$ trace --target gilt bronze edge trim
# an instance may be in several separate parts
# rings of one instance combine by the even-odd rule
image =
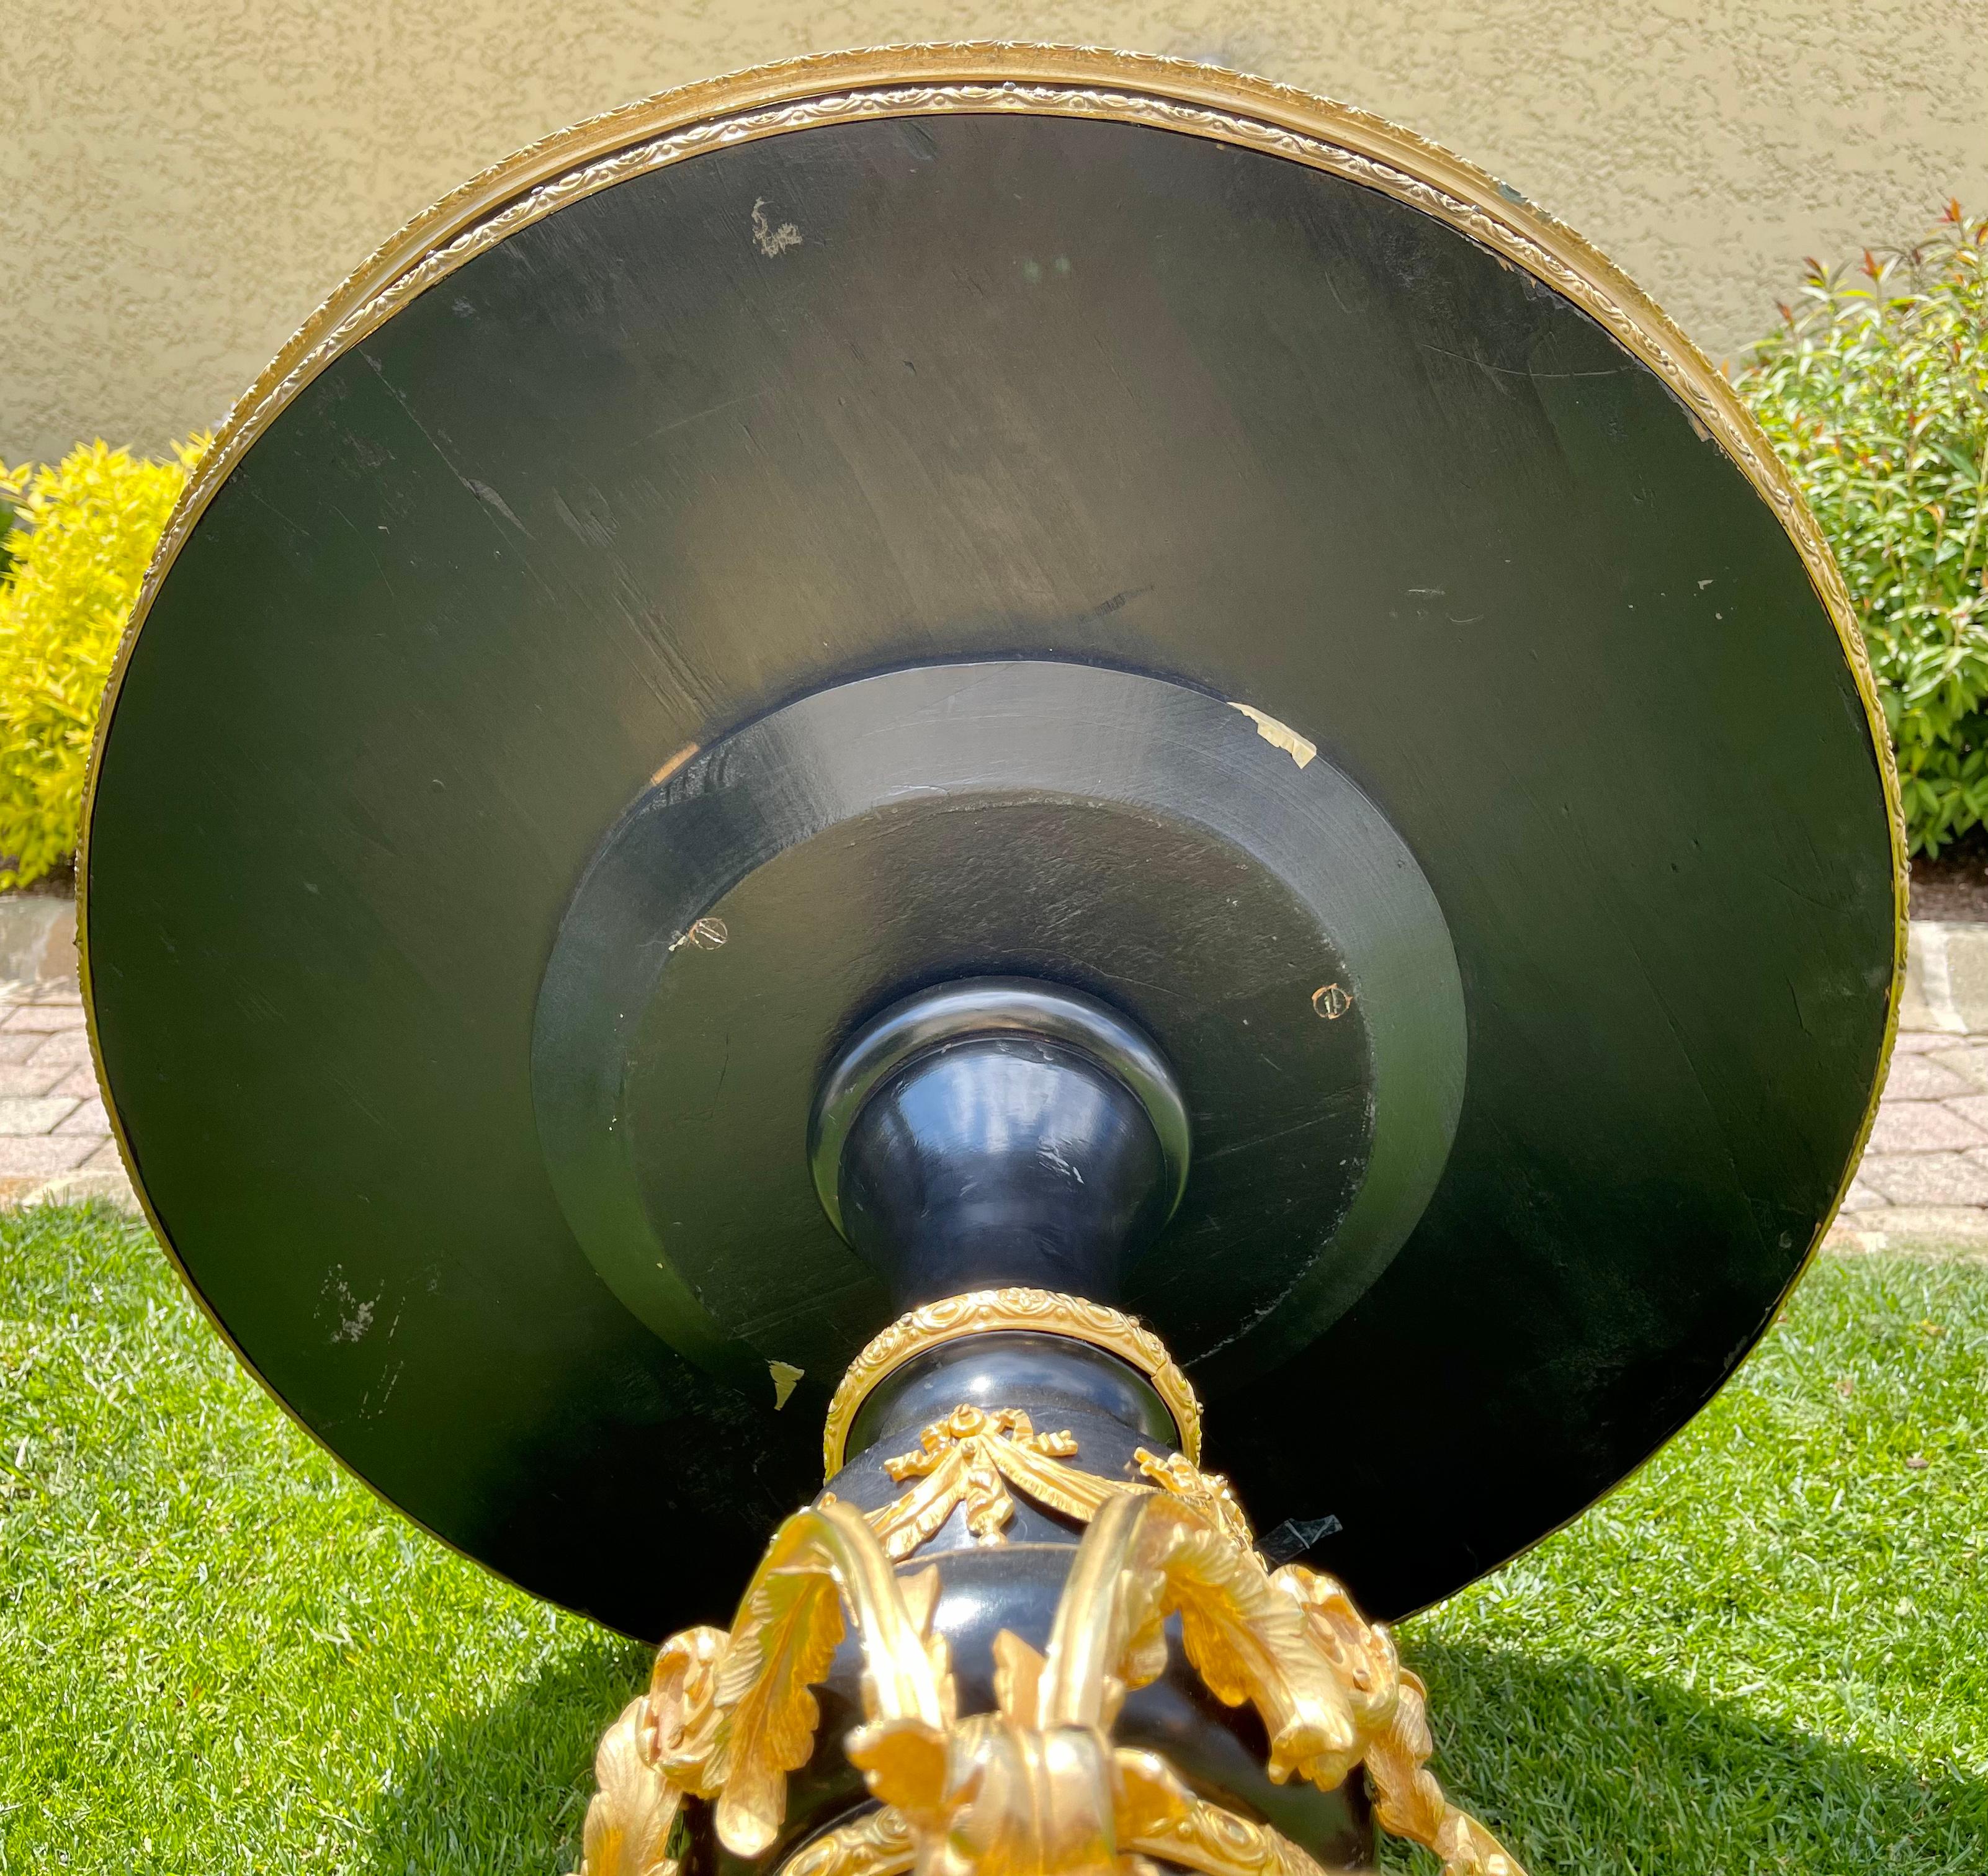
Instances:
[[[864,1402],[881,1383],[921,1354],[975,1334],[1004,1330],[1060,1335],[1102,1349],[1131,1365],[1150,1381],[1175,1424],[1182,1452],[1191,1465],[1199,1465],[1202,1441],[1202,1408],[1192,1386],[1159,1338],[1132,1316],[1088,1300],[1023,1286],[966,1292],[924,1304],[902,1316],[871,1340],[847,1369],[831,1399],[823,1431],[824,1479],[831,1479],[843,1468],[848,1434]]]

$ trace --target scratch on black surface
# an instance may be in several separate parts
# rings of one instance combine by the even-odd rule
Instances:
[[[414,409],[405,394],[387,377],[381,363],[367,351],[360,353],[390,396],[393,397],[460,485],[478,499],[479,503],[500,513],[522,532],[529,533],[493,488],[463,474],[439,440],[429,430]]]
[[[1310,1263],[1290,1279],[1274,1296],[1262,1303],[1234,1326],[1230,1333],[1201,1350],[1193,1359],[1198,1361],[1206,1361],[1243,1340],[1267,1318],[1280,1310],[1303,1281],[1313,1266]]]
[[[384,1412],[405,1366],[404,1361],[394,1362],[384,1370],[374,1384],[361,1398],[358,1417],[362,1420],[377,1418]],[[383,1382],[384,1388],[377,1406],[371,1404],[374,1389],[380,1387]]]
[[[465,478],[465,485],[480,499],[492,507],[521,532],[532,539],[531,532],[519,519],[498,492],[485,482],[472,478]]]
[[[1840,913],[1843,908],[1839,900],[1807,891],[1775,873],[1763,870],[1761,876],[1804,903],[1833,914]]]
[[[1506,367],[1423,341],[1422,349],[1470,364],[1483,371],[1502,376],[1541,380],[1601,377],[1624,374],[1636,368],[1627,366],[1574,371],[1544,371],[1530,367]]]
[[[331,506],[331,512],[354,536],[365,548],[385,588],[397,603],[401,597],[394,583],[389,568],[379,553],[377,539],[351,519],[340,506],[334,503]]]
[[[1226,1158],[1230,1154],[1271,1141],[1284,1139],[1332,1123],[1338,1116],[1328,1113],[1317,1114],[1281,1128],[1256,1133],[1200,1156],[1204,1164]]]
[[[1805,1036],[1813,1039],[1814,1031],[1807,1020],[1800,996],[1792,979],[1785,980],[1792,1004],[1799,1024]]]
[[[759,401],[773,394],[769,387],[720,401],[657,427],[626,447],[632,448],[710,416],[741,405]]]

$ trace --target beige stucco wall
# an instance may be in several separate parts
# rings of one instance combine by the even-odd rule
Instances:
[[[1949,194],[1988,208],[1988,0],[1103,0],[1007,7],[935,0],[59,0],[22,15],[0,65],[0,459],[46,455],[91,434],[155,448],[169,435],[214,420],[320,297],[394,226],[474,171],[552,128],[637,96],[754,62],[840,46],[932,38],[1029,37],[1117,44],[1236,64],[1378,110],[1465,153],[1560,215],[1623,262],[1718,357],[1758,330],[1805,255],[1909,236]]]

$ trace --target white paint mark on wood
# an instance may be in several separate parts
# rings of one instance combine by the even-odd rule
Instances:
[[[772,227],[766,214],[764,198],[758,198],[753,205],[751,218],[752,234],[761,253],[769,258],[776,258],[789,248],[802,244],[803,238],[796,226],[789,221]]]
[[[371,1330],[380,1297],[361,1300],[345,1281],[342,1264],[331,1268],[321,1288],[319,1313],[322,1317],[327,1306],[337,1321],[330,1338],[333,1343],[357,1343]]]
[[[1254,722],[1260,738],[1290,755],[1297,768],[1302,770],[1317,755],[1317,745],[1278,720],[1247,705],[1232,701],[1229,705]]]

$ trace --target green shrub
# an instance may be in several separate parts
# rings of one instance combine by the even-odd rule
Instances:
[[[1912,248],[1866,252],[1860,261],[1828,270],[1812,261],[1796,305],[1782,307],[1782,327],[1757,346],[1736,384],[1801,488],[1834,549],[1860,618],[1896,752],[1912,850],[1929,853],[1988,817],[1988,218],[1968,220],[1953,204],[1932,233]]]
[[[174,448],[174,462],[155,462],[96,443],[78,446],[59,465],[0,469],[0,502],[19,509],[19,526],[8,542],[12,562],[0,571],[0,888],[25,884],[71,860],[76,844],[86,765],[108,672],[147,565],[188,472],[206,444],[204,437]]]

